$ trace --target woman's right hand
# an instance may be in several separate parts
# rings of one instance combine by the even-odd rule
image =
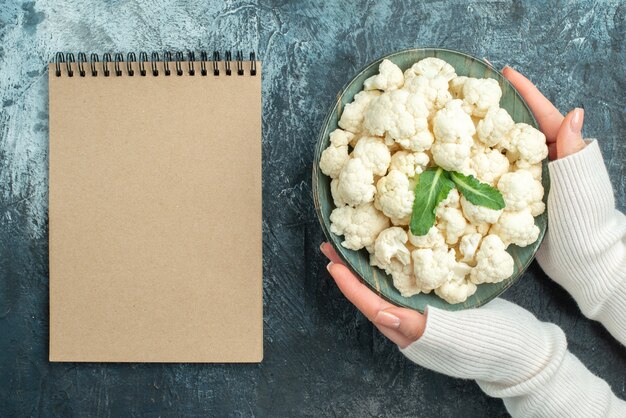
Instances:
[[[580,108],[575,108],[564,117],[559,111],[537,88],[533,83],[520,73],[507,65],[501,72],[518,91],[530,108],[538,123],[541,131],[545,134],[549,150],[549,157],[551,161],[566,157],[583,149],[586,145],[582,137],[582,128],[584,117],[584,110]]]

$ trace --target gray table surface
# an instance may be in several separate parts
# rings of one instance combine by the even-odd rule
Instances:
[[[580,105],[586,108],[585,135],[599,138],[621,210],[626,209],[625,72],[625,3],[618,1],[552,2],[546,7],[531,1],[355,1],[348,5],[339,1],[225,1],[203,2],[165,0],[51,1],[23,2],[7,0],[0,2],[0,295],[0,416],[436,416],[506,416],[502,401],[484,396],[473,382],[451,379],[413,365],[340,295],[324,268],[326,263],[317,247],[324,239],[313,209],[311,190],[312,153],[317,132],[337,91],[361,66],[386,53],[410,47],[435,46],[457,49],[492,61],[497,67],[508,63],[524,72],[564,111]],[[91,52],[188,49],[257,49],[263,62],[263,142],[265,358],[260,365],[51,364],[47,361],[48,307],[47,198],[47,76],[45,65],[56,51]],[[503,296],[534,312],[539,318],[559,324],[568,336],[570,349],[594,372],[606,379],[618,396],[626,397],[626,352],[600,325],[585,319],[567,293],[553,284],[534,262],[525,276]]]

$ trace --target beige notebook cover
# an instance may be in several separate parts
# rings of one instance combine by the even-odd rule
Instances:
[[[78,64],[71,64],[72,78],[65,62],[60,65],[61,75],[57,77],[55,64],[49,65],[49,110],[50,154],[49,177],[50,361],[137,362],[259,362],[262,358],[262,284],[261,67],[256,61],[257,75],[251,75],[251,61],[242,62],[244,75],[237,75],[237,61],[232,61],[232,76],[225,75],[224,61],[219,63],[220,76],[213,75],[212,62],[207,62],[208,75],[200,75],[200,62],[195,63],[195,75],[189,74],[187,61],[182,62],[183,75],[176,75],[176,62],[169,62],[170,76],[164,75],[163,62],[157,63],[158,77],[152,74],[150,62],[145,63],[146,75],[141,77],[138,63],[131,63],[135,75],[129,76],[126,62],[119,65],[122,75],[116,75],[114,63],[106,64],[111,74],[105,78],[101,60],[93,77],[89,63],[84,63],[85,77],[80,76]]]

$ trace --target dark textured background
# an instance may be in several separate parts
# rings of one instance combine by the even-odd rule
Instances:
[[[526,73],[564,111],[579,105],[586,107],[585,135],[599,138],[621,210],[626,209],[625,74],[625,6],[622,1],[555,2],[539,7],[536,2],[490,1],[356,1],[348,5],[343,2],[215,1],[211,3],[173,0],[45,1],[26,2],[0,1],[0,322],[0,416],[409,416],[502,416],[507,414],[500,400],[486,398],[473,382],[452,379],[412,365],[343,299],[327,275],[318,247],[323,237],[312,206],[310,172],[315,137],[326,111],[340,87],[362,66],[385,53],[416,46],[438,46],[456,49],[491,60],[497,67],[508,63]],[[257,50],[264,61],[263,79],[265,358],[261,365],[51,364],[47,362],[48,306],[47,234],[47,81],[45,65],[56,50],[93,52],[228,47]],[[562,325],[569,338],[570,349],[594,372],[606,379],[619,396],[626,397],[626,353],[600,326],[583,318],[571,298],[534,265],[505,296],[536,313],[540,318]]]

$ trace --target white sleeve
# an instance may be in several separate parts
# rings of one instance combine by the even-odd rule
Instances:
[[[601,322],[613,336],[626,345],[626,216],[616,209],[613,190],[597,141],[592,141],[582,150],[565,158],[554,161],[549,164],[551,187],[548,198],[548,229],[544,241],[537,254],[537,260],[544,271],[571,294],[587,317]]]
[[[509,413],[515,417],[534,417],[543,416],[566,417],[574,416],[589,417],[626,417],[626,402],[616,397],[607,383],[593,374],[572,354],[567,349],[567,341],[561,329],[556,325],[539,321],[528,311],[504,300],[497,299],[480,308],[453,312],[428,307],[425,332],[418,340],[400,351],[410,360],[422,366],[453,377],[476,380],[483,391],[489,396],[502,398]]]

